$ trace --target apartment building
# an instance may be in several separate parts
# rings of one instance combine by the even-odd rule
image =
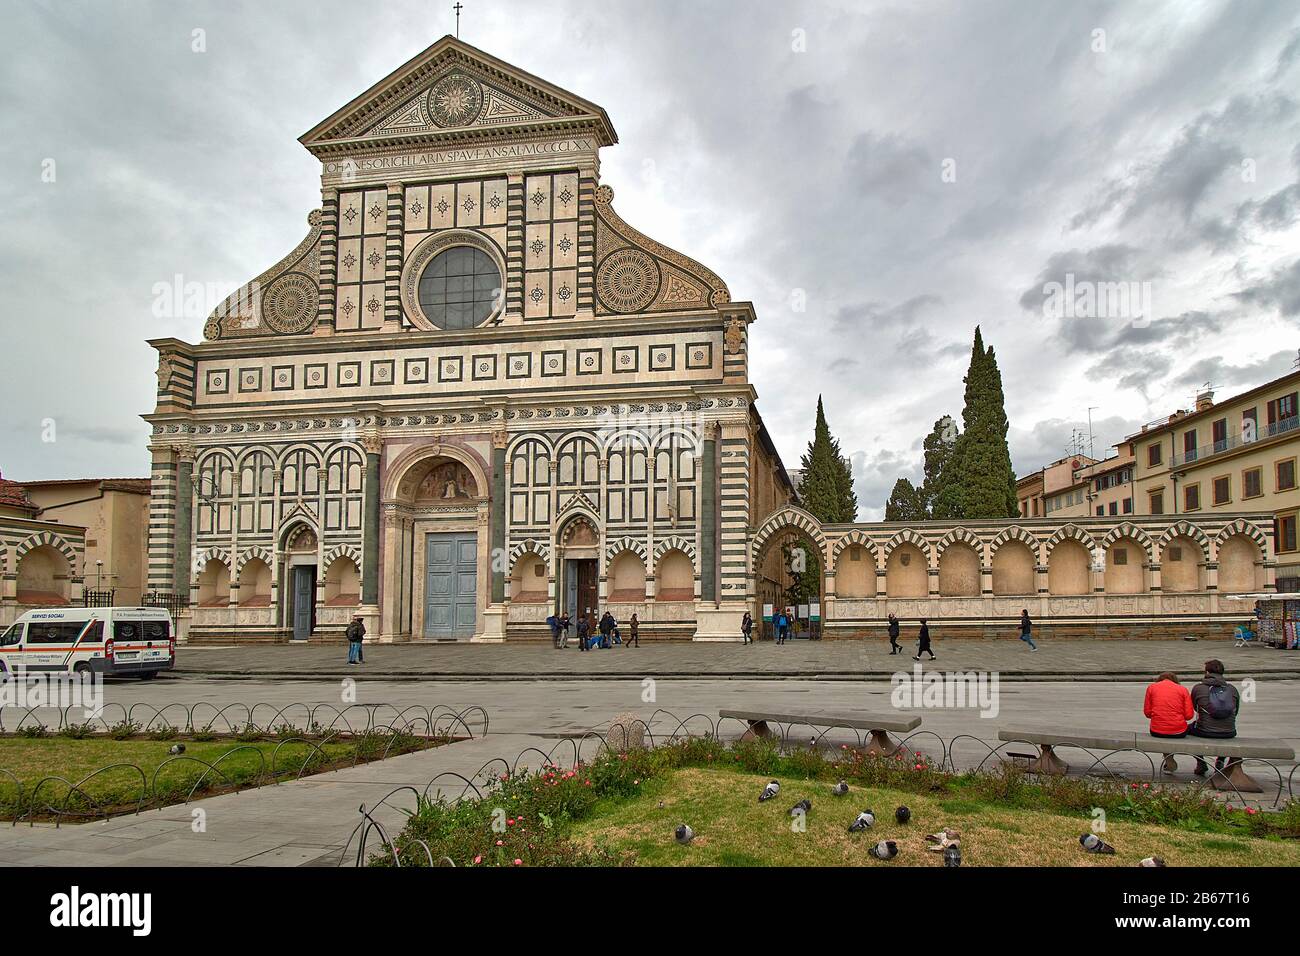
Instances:
[[[1297,522],[1300,511],[1300,488],[1297,483],[1297,459],[1300,454],[1300,367],[1284,376],[1216,404],[1212,391],[1201,392],[1192,410],[1179,410],[1161,422],[1149,424],[1119,446],[1133,456],[1132,485],[1135,511],[1143,515],[1190,515],[1268,511],[1274,518],[1274,550],[1279,562],[1278,579],[1287,578],[1285,564],[1300,564],[1300,553],[1297,549]]]

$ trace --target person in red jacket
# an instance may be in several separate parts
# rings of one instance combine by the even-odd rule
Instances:
[[[1188,734],[1188,724],[1195,716],[1190,692],[1179,683],[1176,675],[1168,671],[1159,675],[1155,681],[1146,688],[1144,703],[1144,714],[1150,721],[1149,731],[1152,737],[1181,738]],[[1173,773],[1176,769],[1176,761],[1172,754],[1165,754],[1163,768],[1166,773]]]

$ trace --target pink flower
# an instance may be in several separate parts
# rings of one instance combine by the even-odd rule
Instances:
[[[480,864],[482,859],[481,855],[479,855],[474,858],[474,861],[473,861],[475,865]]]
[[[517,866],[522,865],[522,860],[519,858],[515,858],[513,862],[513,865]]]
[[[502,846],[504,845],[504,841],[503,841],[499,839],[495,842],[497,846]]]
[[[1247,814],[1252,815],[1258,813],[1257,808],[1253,807],[1246,807],[1245,809]]]

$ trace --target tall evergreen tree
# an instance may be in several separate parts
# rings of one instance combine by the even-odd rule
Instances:
[[[919,491],[926,518],[953,518],[953,505],[951,493],[945,494],[945,486],[953,477],[949,469],[958,435],[956,424],[950,416],[946,415],[936,421],[931,432],[924,440],[924,481]]]
[[[896,482],[885,507],[885,521],[904,521],[908,522],[924,520],[928,517],[921,490],[916,488],[907,478],[900,478]]]
[[[952,510],[941,517],[969,519],[1015,517],[1018,513],[1015,483],[1006,437],[1008,428],[1001,377],[993,348],[985,348],[980,329],[976,326],[970,364],[965,380],[964,428],[955,445],[946,472],[951,472],[951,480],[945,477],[941,491],[941,507]]]
[[[849,462],[841,455],[839,443],[832,437],[826,420],[821,395],[818,399],[814,437],[801,461],[802,474],[799,491],[802,507],[824,523],[850,522],[856,520],[857,501],[853,487],[852,472]]]

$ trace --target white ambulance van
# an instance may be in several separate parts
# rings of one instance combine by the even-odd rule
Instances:
[[[153,679],[159,671],[172,669],[175,661],[175,637],[169,612],[162,608],[130,607],[68,607],[30,610],[0,635],[0,677],[24,672],[96,673],[106,676],[136,675],[144,679]]]

